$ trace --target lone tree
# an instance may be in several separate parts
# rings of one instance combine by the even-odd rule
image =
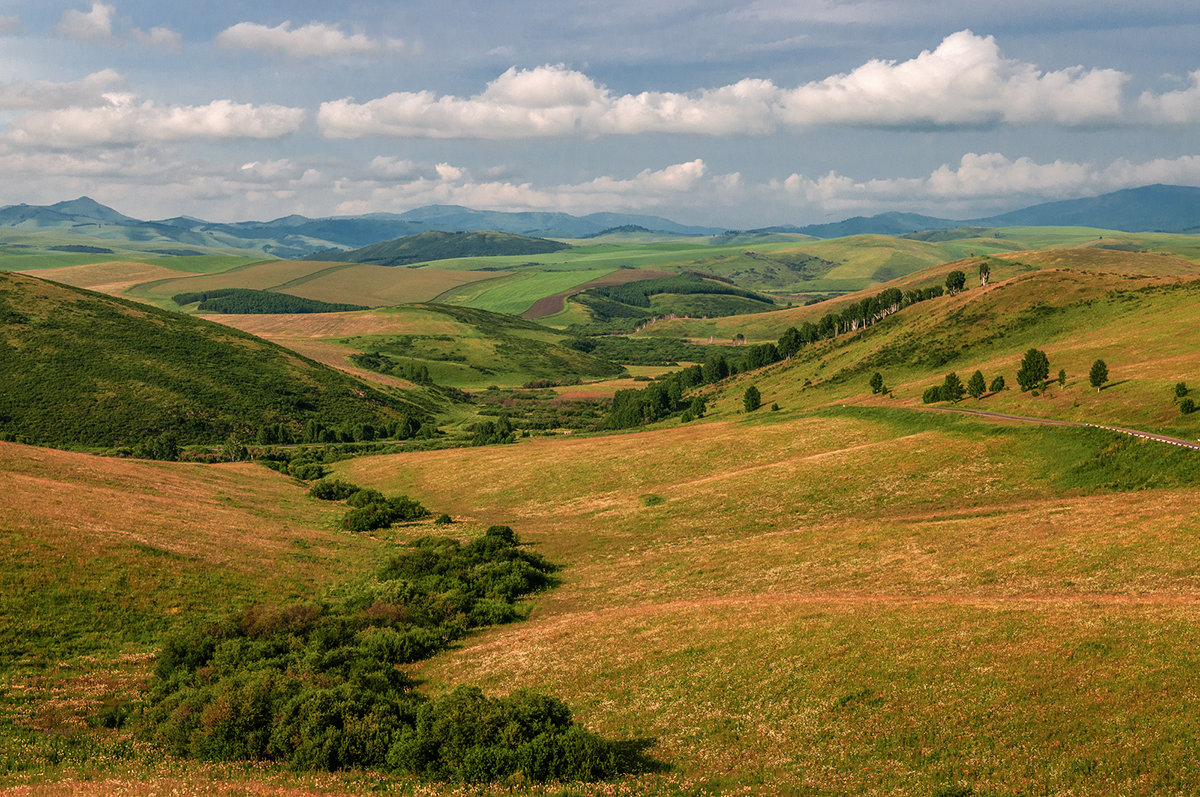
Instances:
[[[967,384],[967,393],[976,399],[980,398],[986,390],[986,386],[984,376],[980,370],[976,370],[970,378]]]
[[[873,394],[878,394],[885,391],[882,374],[878,372],[875,372],[870,379],[869,383]]]
[[[989,387],[989,391],[993,393],[999,392],[1004,390],[1006,386],[1004,378],[1001,374],[994,378]]]
[[[1017,376],[1018,383],[1022,391],[1030,391],[1048,379],[1049,373],[1049,363],[1046,354],[1039,349],[1031,348],[1024,355]]]
[[[1065,386],[1066,381],[1067,377],[1065,369],[1060,369],[1058,373],[1057,381],[1060,386]]]
[[[964,386],[956,372],[951,372],[945,376],[941,391],[943,400],[954,402],[960,401],[964,394]]]
[[[979,264],[979,278],[981,287],[986,287],[990,278],[990,264],[986,261],[984,261]]]
[[[743,397],[743,401],[746,412],[752,412],[758,409],[761,405],[761,395],[756,386],[752,385],[745,390]]]
[[[949,273],[946,279],[945,284],[946,288],[951,295],[955,295],[964,288],[966,281],[966,277],[964,272],[960,270],[954,270]]]
[[[1104,384],[1109,380],[1108,369],[1106,363],[1101,359],[1097,359],[1092,365],[1089,374],[1089,378],[1090,384],[1100,392]]]

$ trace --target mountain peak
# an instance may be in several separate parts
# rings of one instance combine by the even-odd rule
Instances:
[[[76,216],[103,221],[124,223],[137,221],[108,207],[87,196],[82,196],[74,200],[64,201],[48,206],[48,209],[67,216]]]

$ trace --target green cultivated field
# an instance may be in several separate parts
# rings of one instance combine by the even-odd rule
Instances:
[[[441,303],[458,305],[514,315],[519,315],[529,309],[538,299],[570,290],[612,272],[608,270],[590,269],[563,271],[517,271],[499,279],[465,286],[447,291],[436,298]]]

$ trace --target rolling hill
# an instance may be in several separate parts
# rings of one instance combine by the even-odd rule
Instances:
[[[204,320],[21,275],[0,272],[0,382],[6,386],[0,397],[0,429],[11,439],[65,447],[129,446],[170,432],[180,444],[221,442],[232,433],[249,440],[261,426],[284,424],[298,435],[311,419],[332,425],[369,423],[383,425],[405,413],[425,414],[420,394],[387,393],[258,338]]]
[[[492,524],[511,524],[536,551],[562,566],[557,589],[539,595],[522,623],[494,626],[433,658],[405,666],[425,695],[445,695],[461,685],[503,695],[529,688],[565,698],[579,721],[609,737],[638,740],[661,766],[609,783],[528,788],[515,780],[477,790],[586,795],[807,794],[990,795],[1010,792],[1147,795],[1200,792],[1194,744],[1200,704],[1191,699],[1200,647],[1200,460],[1194,452],[1093,429],[1033,425],[926,411],[920,393],[950,370],[1012,376],[1025,349],[1039,346],[1067,377],[1036,396],[1009,388],[958,405],[1037,417],[1108,421],[1200,437],[1200,413],[1182,415],[1173,388],[1180,381],[1200,389],[1200,267],[1175,254],[1077,246],[1080,232],[1043,231],[1045,247],[922,265],[880,285],[811,306],[721,319],[660,322],[639,335],[743,336],[759,343],[883,289],[940,285],[952,269],[969,273],[968,289],[909,305],[869,327],[806,346],[789,359],[704,387],[708,411],[688,424],[673,418],[627,434],[534,437],[506,445],[375,455],[334,463],[337,477],[391,494],[404,493],[456,519],[450,527],[419,524],[368,537],[333,530],[338,510],[305,497],[294,483],[249,463],[216,465],[133,462],[0,443],[0,617],[0,672],[8,689],[0,707],[6,783],[98,795],[147,784],[184,793],[226,791],[462,793],[465,788],[367,772],[295,773],[283,762],[191,764],[138,741],[136,705],[166,631],[185,618],[207,621],[247,601],[318,603],[333,583],[393,553],[396,544],[431,533],[474,541]],[[183,340],[212,336],[217,359],[240,363],[228,348],[269,363],[271,351],[298,374],[312,364],[201,321],[13,275],[0,283],[3,359],[43,357],[87,331],[105,344],[82,376],[92,411],[106,400],[87,380],[108,359],[137,363],[118,378],[141,380]],[[492,367],[513,340],[539,341],[538,360],[566,337],[544,327],[476,310],[428,304],[351,313],[229,317],[265,336],[308,337],[401,360]],[[1106,358],[1113,381],[1100,393],[1086,382],[1089,363]],[[754,384],[765,408],[747,412],[742,394]],[[872,395],[867,378],[877,370],[891,391]],[[992,267],[989,286],[974,279],[982,262]],[[1137,242],[1088,235],[1109,247]],[[953,243],[909,240],[913,249]]]
[[[545,254],[570,249],[569,245],[555,241],[492,231],[476,232],[451,232],[431,231],[415,235],[377,243],[358,249],[334,254],[326,252],[318,253],[303,259],[310,260],[332,260],[382,266],[402,266],[431,261],[459,258]]]

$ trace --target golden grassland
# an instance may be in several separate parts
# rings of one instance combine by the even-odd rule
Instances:
[[[92,290],[111,295],[120,295],[130,288],[145,282],[180,277],[181,271],[154,264],[134,261],[116,261],[111,262],[37,270],[22,272],[43,279]]]
[[[1021,352],[1037,345],[1069,379],[1036,397],[1013,389],[959,405],[1036,416],[1097,420],[1200,436],[1200,413],[1181,418],[1170,391],[1176,381],[1200,382],[1198,290],[1175,259],[1106,250],[1081,271],[1084,256],[1068,249],[992,258],[993,285],[914,305],[866,331],[816,345],[790,360],[709,388],[709,416],[626,434],[527,439],[512,445],[380,455],[337,463],[336,476],[389,493],[404,493],[457,520],[448,533],[468,538],[494,523],[506,523],[562,569],[560,586],[536,598],[528,621],[490,629],[412,670],[428,694],[471,683],[497,694],[532,686],[567,699],[584,725],[605,735],[653,740],[648,752],[669,769],[591,786],[437,786],[365,773],[294,774],[277,767],[197,764],[163,759],[126,733],[86,729],[85,717],[144,683],[160,631],[177,616],[207,616],[240,602],[310,596],[371,567],[393,544],[433,530],[420,524],[370,538],[336,531],[339,508],[308,499],[298,483],[251,464],[208,466],[111,460],[0,443],[1,639],[25,639],[16,665],[0,671],[0,721],[55,739],[98,734],[124,756],[79,767],[53,763],[0,778],[21,794],[297,794],[337,793],[614,795],[651,794],[929,795],[951,785],[977,794],[1200,794],[1200,453],[1094,430],[1035,426],[919,411],[921,391],[949,371],[1003,374],[1013,388]],[[381,333],[377,325],[424,323],[410,312],[222,319],[268,337],[323,344],[332,336]],[[773,339],[797,319],[818,318],[828,305],[754,316],[754,339]],[[1087,384],[1087,368],[1099,356],[1109,363],[1111,385],[1099,393]],[[781,410],[742,411],[742,391],[752,383]],[[942,265],[905,279],[935,281],[975,260]],[[871,396],[866,379],[881,370],[892,395]]]
[[[928,794],[939,785],[965,782],[978,792],[1163,793],[1195,786],[1191,765],[1198,741],[1186,729],[1200,720],[1193,677],[1200,610],[1200,512],[1193,487],[1122,493],[1063,488],[1043,450],[1072,446],[1068,432],[935,420],[907,425],[863,415],[708,423],[605,438],[534,441],[520,446],[371,458],[339,466],[351,480],[409,492],[481,523],[510,522],[565,569],[563,586],[543,597],[527,623],[490,631],[417,669],[433,689],[474,682],[499,691],[531,685],[565,696],[588,724],[604,732],[653,737],[653,752],[690,780],[708,775],[717,791],[832,794]],[[642,776],[641,789],[672,792],[662,775]]]
[[[649,752],[671,768],[611,784],[531,791],[546,794],[928,794],[943,784],[970,784],[978,793],[1181,794],[1200,786],[1194,762],[1200,711],[1194,675],[1200,654],[1200,507],[1183,451],[1162,447],[1168,487],[1142,490],[1064,478],[1095,458],[1109,456],[1115,471],[1151,443],[1126,443],[1101,432],[1000,425],[969,419],[861,408],[801,416],[769,412],[611,436],[528,440],[516,445],[378,456],[338,463],[337,475],[390,492],[405,492],[461,521],[450,533],[469,536],[491,523],[510,523],[543,554],[564,566],[561,586],[539,597],[527,622],[489,630],[413,670],[431,692],[470,682],[496,693],[534,686],[567,698],[581,721],[601,733],[654,740]],[[387,543],[333,531],[333,509],[305,497],[296,483],[252,465],[207,466],[119,461],[3,444],[6,556],[20,558],[31,604],[65,568],[79,576],[63,600],[99,586],[157,619],[200,610],[216,593],[233,602],[315,592],[367,566]],[[159,793],[150,784],[181,793],[504,793],[503,788],[426,787],[362,773],[296,777],[276,768],[199,765],[157,760],[148,747],[143,758],[9,777],[29,793]],[[154,635],[146,632],[99,654],[10,673],[5,689],[39,696],[10,708],[8,720],[62,734],[113,694],[126,694],[144,678]],[[428,532],[419,526],[394,532],[393,540]]]
[[[496,273],[485,271],[391,267],[367,265],[353,265],[339,269],[320,272],[310,277],[282,285],[278,290],[294,295],[323,301],[359,304],[372,307],[432,301],[451,290],[474,283],[485,283],[498,279]]]

